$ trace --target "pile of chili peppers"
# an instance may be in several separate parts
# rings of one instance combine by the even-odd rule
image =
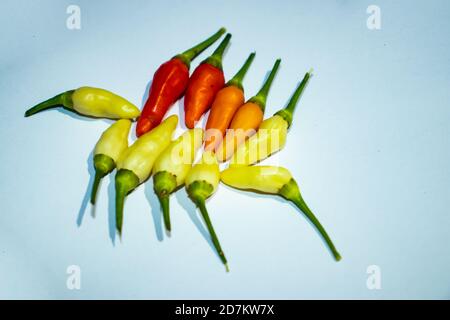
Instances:
[[[117,119],[102,135],[94,148],[93,164],[95,175],[90,201],[94,206],[101,179],[116,169],[115,190],[116,230],[121,238],[124,215],[125,197],[152,176],[156,195],[160,201],[165,228],[171,232],[169,196],[184,186],[190,198],[198,207],[219,256],[228,271],[228,264],[206,208],[206,200],[216,192],[220,181],[234,188],[278,195],[293,203],[307,217],[320,233],[337,262],[341,257],[324,228],[304,201],[296,181],[288,170],[282,167],[254,165],[283,148],[296,106],[311,76],[311,71],[307,72],[286,106],[267,119],[263,120],[267,97],[282,60],[276,60],[268,77],[257,94],[245,101],[244,95],[243,80],[255,57],[255,52],[251,53],[233,78],[225,82],[222,60],[232,34],[227,34],[212,55],[199,64],[189,77],[189,70],[191,61],[220,38],[226,31],[222,27],[216,33],[197,45],[175,56],[160,66],[154,74],[148,97],[141,111],[129,101],[107,90],[89,87],[83,87],[60,94],[33,107],[25,112],[26,117],[51,108],[60,107],[88,117]],[[188,130],[172,141],[179,118],[175,115],[163,119],[170,107],[184,95],[184,121]],[[129,132],[135,119],[137,139],[132,145],[128,145]],[[195,128],[199,121],[210,110],[205,129]],[[219,162],[229,161],[229,167],[220,173]],[[195,156],[204,144],[204,149],[200,160],[195,164]]]

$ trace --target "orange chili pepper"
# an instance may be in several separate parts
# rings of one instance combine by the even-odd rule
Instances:
[[[255,56],[255,53],[251,53],[244,64],[232,79],[228,81],[224,88],[219,91],[216,96],[212,105],[205,129],[205,150],[214,150],[222,140],[227,128],[228,128],[234,115],[238,108],[244,104],[244,91],[242,82]]]
[[[186,126],[190,129],[194,128],[195,124],[210,107],[218,91],[223,88],[225,81],[222,65],[222,60],[223,54],[231,38],[231,34],[227,34],[226,36],[219,46],[210,57],[203,61],[194,71],[190,78],[186,92],[184,101],[185,121]]]
[[[270,88],[281,62],[281,59],[277,59],[268,78],[258,93],[239,108],[234,115],[229,128],[224,139],[219,145],[216,150],[216,155],[219,161],[226,161],[232,156],[239,145],[243,143],[246,139],[254,134],[263,120],[264,111],[265,109],[267,96],[269,92]]]

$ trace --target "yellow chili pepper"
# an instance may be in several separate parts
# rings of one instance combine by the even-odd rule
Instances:
[[[254,164],[268,157],[274,153],[282,149],[285,146],[288,129],[292,123],[293,114],[298,101],[311,75],[312,71],[311,69],[304,77],[299,86],[297,87],[286,108],[280,110],[271,117],[263,121],[256,134],[250,137],[244,144],[240,145],[230,161],[230,167],[239,166],[246,166]]]
[[[94,149],[94,156],[93,160],[95,169],[95,176],[91,196],[91,203],[95,205],[96,195],[101,179],[108,174],[113,171],[119,158],[122,153],[128,146],[128,137],[131,125],[131,121],[127,119],[120,119],[114,123],[107,129],[102,134]]]
[[[202,155],[202,159],[192,167],[187,176],[185,182],[187,192],[189,196],[199,209],[211,236],[212,241],[221,260],[225,266],[227,272],[229,271],[227,261],[211,222],[205,204],[205,200],[211,196],[217,189],[220,179],[220,172],[218,163],[216,157],[212,151],[207,151]]]
[[[61,107],[79,114],[98,118],[121,119],[136,119],[140,114],[140,110],[133,104],[127,100],[109,91],[102,89],[90,87],[82,87],[75,90],[67,91],[45,101],[31,108],[25,112],[25,117],[33,115],[41,111],[52,108]]]
[[[157,159],[153,167],[153,173],[154,189],[160,202],[163,213],[164,221],[166,229],[170,231],[171,229],[169,207],[169,195],[182,185],[184,185],[185,179],[192,166],[197,150],[202,146],[203,140],[203,130],[199,128],[195,128],[187,131],[171,143],[160,155]]]
[[[282,167],[268,166],[249,166],[247,167],[235,167],[226,169],[221,174],[221,181],[232,187],[245,190],[252,190],[272,194],[277,194],[294,203],[306,216],[310,220],[320,233],[326,242],[333,254],[336,260],[339,261],[341,257],[327,233],[321,224],[307,205],[303,199],[296,181],[288,170]]]
[[[156,159],[170,143],[174,131],[178,122],[178,117],[174,115],[168,118],[157,127],[141,136],[129,147],[123,152],[118,161],[117,167],[118,171],[115,178],[116,200],[116,228],[120,236],[122,229],[124,203],[125,197],[139,185],[145,181],[151,174],[153,165]]]

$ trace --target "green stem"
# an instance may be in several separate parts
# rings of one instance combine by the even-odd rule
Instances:
[[[202,52],[210,46],[216,41],[226,32],[226,28],[221,28],[214,34],[207,39],[193,47],[178,55],[176,57],[182,60],[186,65],[189,69],[190,62]]]
[[[170,217],[169,204],[169,197],[172,192],[176,189],[177,185],[176,176],[168,171],[161,171],[153,174],[154,190],[157,195],[160,202],[163,213],[164,222],[166,227],[167,231],[171,231]]]
[[[223,55],[225,50],[228,45],[232,35],[228,33],[224,39],[210,57],[203,61],[203,63],[206,63],[211,65],[221,70],[222,70],[222,61]]]
[[[163,195],[158,194],[158,199],[159,199],[163,214],[163,217],[166,230],[170,232],[171,231],[170,212],[169,206],[170,204],[169,200],[170,194],[161,194]]]
[[[293,114],[297,105],[299,99],[301,95],[309,80],[312,73],[312,68],[310,71],[306,73],[302,81],[296,89],[289,102],[287,106],[283,109],[282,109],[274,114],[279,115],[285,119],[288,124],[288,128],[292,123],[293,118]]]
[[[122,233],[123,219],[124,203],[127,192],[123,189],[118,189],[120,190],[116,190],[116,199],[115,203],[116,217],[116,229],[120,238]]]
[[[281,59],[277,59],[267,79],[257,94],[248,101],[251,102],[258,104],[261,108],[263,112],[264,112],[266,104],[266,100],[273,81],[278,70],[279,66],[281,62]]]
[[[101,180],[104,176],[103,174],[98,171],[96,171],[91,194],[91,198],[90,200],[92,205],[95,205],[97,192]]]
[[[121,238],[122,231],[123,219],[123,214],[125,197],[133,190],[139,185],[139,178],[130,170],[124,169],[120,169],[116,175],[115,181],[116,197],[115,201],[116,217],[116,230]]]
[[[242,83],[245,76],[254,59],[256,53],[254,52],[252,53],[251,53],[247,59],[244,64],[234,76],[232,79],[227,82],[226,86],[235,86],[241,90],[243,91],[243,87]]]
[[[328,235],[326,231],[319,221],[315,216],[311,210],[309,208],[301,196],[298,196],[291,200],[306,216],[313,224],[315,226],[326,242],[328,246],[332,252],[334,256],[334,257],[337,261],[341,260],[341,257],[334,245],[332,241]]]
[[[224,254],[219,241],[213,227],[207,210],[205,205],[205,201],[203,198],[197,197],[195,200],[196,204],[199,208],[206,225],[209,232],[211,236],[212,241],[220,258],[222,262],[225,266],[227,272],[229,272],[229,270],[226,258]]]
[[[45,101],[40,103],[29,109],[25,112],[25,117],[28,117],[33,115],[44,110],[45,110],[62,106],[68,109],[73,111],[73,103],[72,98],[71,98],[74,91],[75,90],[70,90],[55,96]]]
[[[328,246],[332,252],[334,256],[337,261],[341,260],[341,257],[327,233],[321,224],[309,208],[305,202],[302,197],[297,183],[292,177],[289,182],[284,185],[279,191],[279,195],[283,196],[286,199],[293,202],[306,216],[310,220],[320,233],[326,242]]]
[[[108,174],[113,171],[116,166],[114,160],[110,157],[104,154],[96,154],[93,159],[95,171],[95,175],[92,192],[91,193],[91,201],[92,205],[95,205],[97,192],[101,179]]]

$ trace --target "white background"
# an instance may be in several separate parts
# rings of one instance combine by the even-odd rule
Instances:
[[[413,298],[450,298],[449,224],[448,202],[450,190],[449,100],[450,14],[448,2],[439,0],[415,5],[408,1],[377,1],[382,13],[381,31],[366,28],[368,1],[225,1],[156,1],[2,1],[0,5],[0,146],[0,202],[0,298]],[[268,99],[266,117],[283,107],[305,72],[313,66],[315,73],[298,106],[285,149],[271,161],[289,168],[300,184],[303,195],[330,234],[344,259],[336,264],[316,231],[293,206],[275,197],[238,192],[223,185],[207,204],[212,219],[232,270],[226,274],[207,237],[198,213],[183,189],[171,198],[173,233],[169,239],[163,232],[158,204],[150,181],[135,191],[126,202],[122,243],[112,243],[113,217],[113,177],[105,179],[99,192],[95,220],[86,197],[92,173],[92,148],[110,121],[85,119],[55,109],[26,119],[22,115],[27,108],[60,92],[86,85],[107,88],[142,106],[148,82],[161,63],[225,26],[234,36],[223,62],[226,79],[233,75],[251,51],[256,50],[257,56],[244,83],[247,98],[257,91],[276,58],[282,57],[281,67]],[[81,30],[66,29],[66,7],[74,3],[81,7]],[[367,269],[371,264],[381,267],[381,290],[367,290]],[[81,269],[81,290],[67,290],[67,266],[78,265]],[[191,70],[212,51],[212,47],[193,63]],[[178,114],[182,104],[175,104],[170,113]]]

